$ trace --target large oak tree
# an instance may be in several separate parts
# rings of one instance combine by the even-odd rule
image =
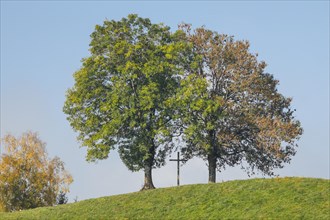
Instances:
[[[167,101],[173,94],[178,87],[179,81],[179,70],[178,59],[182,56],[180,52],[186,44],[179,40],[181,34],[171,34],[167,26],[160,24],[152,24],[149,19],[144,19],[134,15],[130,15],[119,21],[105,21],[102,26],[97,25],[91,36],[90,50],[91,54],[88,58],[83,59],[83,66],[74,74],[75,85],[68,90],[64,110],[71,125],[78,134],[81,145],[87,147],[87,161],[93,161],[107,158],[110,150],[117,149],[124,164],[132,171],[143,170],[145,175],[143,189],[149,189],[154,188],[152,177],[152,169],[161,166],[165,163],[165,158],[172,148],[170,135],[172,126],[171,109],[167,105]]]
[[[216,182],[216,169],[220,170],[228,166],[233,166],[239,164],[249,172],[258,170],[267,175],[273,175],[273,168],[281,168],[295,153],[296,142],[302,133],[302,129],[299,122],[294,118],[291,106],[291,98],[287,98],[278,92],[277,87],[279,82],[270,74],[265,72],[266,63],[257,61],[257,55],[249,52],[249,41],[235,41],[233,37],[208,30],[202,27],[192,31],[190,25],[182,24],[181,28],[186,34],[186,40],[192,47],[189,65],[185,65],[186,73],[180,83],[180,91],[173,102],[178,110],[178,125],[181,126],[185,144],[181,149],[186,160],[194,156],[200,157],[207,161],[209,172],[209,182]]]

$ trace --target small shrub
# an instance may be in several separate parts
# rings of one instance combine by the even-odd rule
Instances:
[[[65,192],[61,191],[60,192],[57,197],[57,202],[55,203],[59,205],[63,204],[66,204],[68,201],[68,197],[67,197]]]

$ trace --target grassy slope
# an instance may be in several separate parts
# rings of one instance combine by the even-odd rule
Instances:
[[[123,219],[221,219],[225,218],[240,219],[268,218],[285,219],[293,219],[297,218],[310,219],[330,219],[330,181],[322,179],[300,178],[276,178],[274,179],[259,179],[235,181],[213,184],[188,185],[179,187],[165,188],[153,190],[87,200],[76,203],[52,207],[40,208],[18,212],[10,213],[0,213],[0,219],[15,219],[19,218],[28,219]]]

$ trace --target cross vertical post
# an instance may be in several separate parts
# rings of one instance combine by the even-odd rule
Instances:
[[[170,161],[177,161],[177,186],[181,185],[180,184],[180,161],[187,161],[183,159],[180,159],[180,154],[181,153],[177,152],[177,159],[170,159]]]
[[[179,154],[181,153],[177,152],[177,186],[181,185],[180,184],[180,168],[179,170],[180,163],[180,159],[179,161],[180,155]]]

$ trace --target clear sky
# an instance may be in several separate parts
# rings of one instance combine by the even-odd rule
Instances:
[[[58,155],[65,163],[67,168],[72,174],[75,181],[71,186],[70,201],[77,196],[78,200],[137,191],[143,186],[143,172],[132,173],[123,165],[116,152],[111,152],[109,159],[95,163],[85,162],[86,148],[79,148],[75,135],[62,111],[66,90],[74,84],[72,74],[81,67],[81,59],[89,55],[88,51],[91,34],[96,24],[102,24],[105,19],[118,20],[134,12],[140,16],[150,18],[153,23],[163,22],[174,30],[180,22],[190,23],[195,27],[203,25],[210,29],[250,41],[252,53],[258,52],[260,60],[265,60],[268,64],[267,71],[273,74],[280,82],[279,91],[286,96],[293,97],[293,107],[297,109],[296,116],[301,122],[305,132],[300,140],[297,154],[285,168],[277,171],[280,176],[297,176],[329,178],[329,1],[231,1],[135,1],[1,1],[1,137],[9,132],[17,136],[28,130],[37,131],[43,141],[47,142],[47,149],[51,157]],[[207,166],[201,159],[193,159],[181,168],[181,184],[207,183]],[[168,162],[165,167],[154,170],[154,183],[156,187],[167,187],[176,185],[176,162]],[[240,168],[229,168],[217,175],[217,181],[249,178]]]

